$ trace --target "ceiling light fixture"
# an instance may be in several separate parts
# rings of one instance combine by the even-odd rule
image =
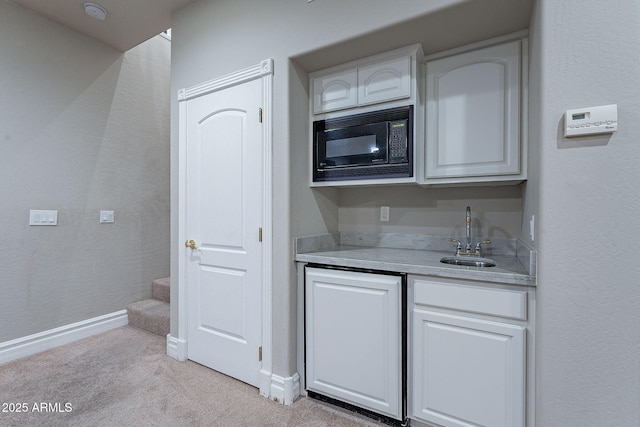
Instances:
[[[90,16],[95,19],[101,20],[105,20],[107,14],[106,10],[102,7],[96,4],[92,3],[84,3],[84,7],[86,14]]]

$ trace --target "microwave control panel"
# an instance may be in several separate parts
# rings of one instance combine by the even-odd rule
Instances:
[[[586,136],[607,133],[612,133],[617,131],[617,104],[567,110],[565,114],[565,126],[564,137],[573,137]]]
[[[407,140],[407,134],[408,120],[397,120],[389,123],[390,130],[389,131],[389,163],[400,163],[408,161]]]

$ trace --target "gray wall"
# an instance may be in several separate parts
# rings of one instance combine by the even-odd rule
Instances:
[[[504,238],[519,238],[521,230],[522,206],[522,190],[520,185],[480,187],[424,188],[416,186],[396,186],[392,187],[341,189],[338,196],[339,212],[339,230],[353,232],[396,233],[425,234],[459,237],[465,235],[465,213],[467,205],[471,207],[472,221],[472,237]],[[390,217],[388,222],[380,222],[380,206],[390,206]],[[452,243],[452,251],[456,247]]]
[[[0,321],[0,342],[24,336],[124,309],[128,303],[149,297],[151,279],[169,275],[169,106],[170,42],[157,37],[124,54],[3,0],[0,4],[0,192]],[[29,209],[58,209],[58,227],[29,226]],[[100,209],[115,211],[115,223],[100,225],[98,219]]]
[[[533,134],[539,157],[538,233],[539,265],[538,273],[537,376],[537,425],[544,426],[640,426],[640,263],[640,223],[637,216],[640,211],[640,143],[640,8],[637,2],[622,0],[607,2],[607,8],[598,0],[574,1],[538,0],[532,22],[534,61],[532,65],[539,98],[529,126],[540,128]],[[612,103],[618,103],[619,130],[612,136],[564,139],[561,132],[564,110]]]

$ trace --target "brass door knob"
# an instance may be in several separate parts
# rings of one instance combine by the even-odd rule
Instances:
[[[194,240],[188,240],[186,241],[185,242],[185,247],[190,248],[193,250],[195,250],[197,248],[196,243]]]

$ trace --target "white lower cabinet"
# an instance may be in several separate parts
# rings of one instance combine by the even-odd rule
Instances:
[[[525,426],[525,404],[527,292],[500,288],[483,287],[477,283],[459,284],[409,277],[410,295],[413,294],[410,347],[411,354],[410,375],[410,418],[432,425],[445,426],[471,426],[512,427]]]
[[[400,420],[404,417],[402,399],[402,343],[401,312],[402,276],[397,276],[307,267],[305,274],[305,300],[306,386],[308,390]]]

